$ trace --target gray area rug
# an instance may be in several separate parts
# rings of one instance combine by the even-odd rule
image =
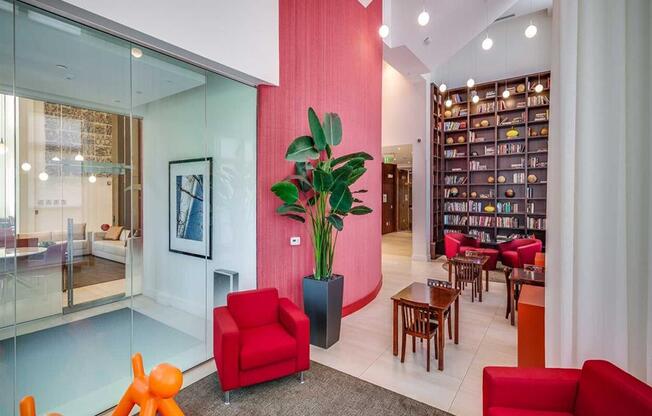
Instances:
[[[231,404],[227,406],[223,402],[223,397],[216,374],[210,375],[182,390],[175,399],[186,415],[199,416],[226,415],[278,415],[289,416],[302,415],[375,416],[379,415],[406,416],[442,416],[451,414],[317,363],[311,361],[311,369],[305,373],[305,384],[300,384],[296,375],[269,382],[236,390],[231,392]]]

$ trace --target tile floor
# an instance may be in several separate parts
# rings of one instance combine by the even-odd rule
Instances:
[[[487,365],[516,365],[516,329],[504,318],[505,306],[505,287],[504,283],[490,282],[489,294],[485,292],[482,303],[470,303],[470,289],[463,293],[460,306],[460,343],[456,345],[448,339],[445,348],[445,368],[443,372],[438,371],[433,357],[431,373],[425,371],[425,349],[418,344],[416,354],[406,350],[405,363],[401,364],[399,358],[392,355],[391,346],[391,296],[413,281],[425,282],[428,277],[447,279],[447,273],[442,266],[443,261],[423,262],[411,260],[411,234],[402,232],[383,236],[383,286],[377,298],[363,309],[343,319],[340,342],[326,350],[311,346],[311,358],[318,362],[404,395],[457,415],[481,415],[482,395],[482,368]]]

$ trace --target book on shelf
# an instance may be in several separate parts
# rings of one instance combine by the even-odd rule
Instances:
[[[526,206],[526,211],[528,214],[532,214],[535,213],[535,203],[533,202],[528,202]],[[528,189],[529,191],[529,188]]]
[[[535,88],[537,84],[541,83],[544,89],[545,90],[550,89],[550,79],[548,76],[547,78],[528,81],[528,90],[533,91],[534,91]]]
[[[491,101],[492,102],[487,102],[481,103],[476,105],[474,114],[492,113],[495,112],[495,102]]]
[[[488,169],[486,164],[483,164],[481,161],[473,160],[469,162],[469,170],[474,171],[479,171],[486,170]]]
[[[466,184],[467,180],[467,176],[457,175],[446,175],[444,178],[444,184],[447,185],[461,185]]]
[[[444,157],[446,158],[461,157],[466,155],[465,152],[462,151],[457,149],[447,149],[445,150],[444,151]]]
[[[518,217],[497,217],[496,220],[496,226],[502,228],[520,228],[520,222]]]
[[[473,236],[482,242],[491,242],[492,238],[491,239],[491,234],[488,232],[479,230],[471,229],[470,231],[469,229],[469,234]]]
[[[458,121],[460,122],[452,121],[447,121],[445,122],[444,123],[444,131],[455,131],[459,130],[466,129],[467,125],[466,121]]]
[[[479,143],[487,141],[491,141],[492,140],[487,140],[487,138],[483,136],[478,136],[476,131],[470,131],[469,134],[469,141],[472,143]]]
[[[498,111],[509,110],[514,110],[523,109],[527,106],[527,102],[524,100],[520,100],[515,102],[516,103],[514,106],[514,101],[510,99],[506,100],[502,99],[504,100],[499,101],[498,104]]]
[[[507,202],[497,202],[496,205],[496,211],[499,213],[518,213],[520,212],[519,208],[519,204],[509,201]]]
[[[523,172],[514,172],[512,176],[512,182],[515,184],[524,184],[525,182],[525,173]]]
[[[511,116],[499,115],[498,118],[498,125],[502,126],[523,123],[525,115],[525,113],[519,113],[521,114],[515,116]]]
[[[532,106],[547,105],[551,102],[550,101],[548,97],[544,95],[539,95],[535,96],[529,96],[528,99],[528,106]]]
[[[542,121],[548,121],[549,119],[549,110],[546,109],[545,111],[540,111],[535,113],[533,119],[531,120],[537,122]]]
[[[458,93],[456,93],[450,95],[450,98],[454,104],[458,104],[463,102],[465,101],[465,97],[462,95]]]
[[[547,159],[543,160],[541,159],[537,156],[532,156],[528,158],[528,167],[533,168],[538,168],[547,167]]]
[[[486,92],[485,97],[486,98],[488,99],[493,98],[496,96],[496,91],[494,90],[490,90]]]
[[[494,146],[486,145],[485,144],[484,149],[485,155],[494,155],[495,153],[495,148]]]
[[[536,218],[528,217],[527,220],[527,228],[531,230],[545,230],[546,228],[546,219],[544,218]]]
[[[519,143],[511,143],[509,144],[502,144],[498,145],[498,154],[501,155],[506,155],[516,153],[524,153],[525,151],[525,144]]]
[[[448,212],[457,212],[466,213],[467,209],[467,203],[468,202],[465,201],[461,202],[445,202],[444,206],[444,210]]]
[[[448,214],[443,216],[444,218],[444,225],[466,225],[467,223],[467,216],[463,215],[456,215],[458,214],[448,215]]]
[[[494,227],[495,225],[495,217],[491,216],[475,216],[473,215],[468,217],[468,222],[469,226],[490,227]]]

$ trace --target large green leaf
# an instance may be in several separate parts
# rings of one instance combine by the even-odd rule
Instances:
[[[325,192],[329,190],[333,183],[333,176],[329,173],[319,168],[314,170],[313,175],[314,187],[317,192]]]
[[[329,145],[334,146],[340,144],[342,137],[342,126],[340,118],[337,113],[326,113],[324,118],[323,129],[325,136],[325,140]]]
[[[352,153],[347,155],[341,156],[337,158],[332,161],[332,165],[333,167],[337,165],[348,161],[354,158],[362,158],[365,160],[373,160],[372,156],[365,152],[355,152],[357,153]]]
[[[285,158],[286,160],[304,162],[311,159],[316,159],[319,157],[319,153],[316,148],[315,150],[313,138],[309,136],[300,136],[293,141],[289,146],[286,153]]]
[[[347,184],[350,185],[357,181],[367,170],[366,168],[362,167],[353,170],[347,181]]]
[[[295,171],[296,175],[301,177],[305,179],[305,181],[301,179],[297,179],[299,184],[299,188],[304,192],[308,192],[312,188],[312,184],[308,181],[308,170],[313,166],[308,162],[295,162]]]
[[[302,217],[298,215],[292,214],[285,214],[284,217],[289,218],[296,221],[303,223],[305,223],[305,219]]]
[[[287,204],[291,204],[295,203],[298,199],[298,190],[296,186],[292,183],[287,181],[281,181],[273,185],[271,189],[274,194]]]
[[[356,157],[356,158],[351,159],[345,164],[349,166],[353,169],[361,167],[364,167],[365,159],[360,157]]]
[[[342,182],[336,182],[331,189],[331,194],[329,200],[331,210],[341,212],[348,212],[352,205],[353,199],[352,195],[346,183]]]
[[[325,137],[324,131],[322,128],[320,121],[313,108],[311,106],[308,111],[308,116],[310,129],[313,137],[315,146],[317,150],[321,151],[325,149],[327,143]]]
[[[305,176],[301,175],[290,175],[285,178],[286,181],[296,180],[299,186],[299,189],[303,192],[308,192],[311,188],[312,190],[312,185]]]
[[[343,227],[343,219],[339,216],[335,214],[332,214],[327,217],[328,222],[334,226],[338,231],[342,231]]]
[[[361,205],[353,207],[352,207],[349,212],[350,214],[357,215],[363,215],[371,213],[373,211],[371,208]]]
[[[347,182],[353,170],[350,166],[345,165],[341,167],[334,170],[332,174],[333,178],[333,183],[342,182]]]
[[[276,209],[276,212],[280,214],[284,214],[292,212],[300,213],[304,213],[306,212],[304,208],[300,205],[296,204],[283,204]]]

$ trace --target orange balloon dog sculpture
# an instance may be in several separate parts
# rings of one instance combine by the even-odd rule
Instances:
[[[37,416],[34,397],[30,396],[25,396],[20,402],[20,416]],[[46,416],[61,416],[60,414],[50,413]]]
[[[164,416],[183,416],[184,414],[173,399],[182,386],[183,378],[181,371],[169,364],[160,364],[153,368],[149,376],[145,376],[141,353],[136,353],[132,358],[132,364],[134,375],[134,380],[123,396],[112,415],[117,416],[128,416],[135,404],[140,405],[140,416],[156,416],[157,412]]]

